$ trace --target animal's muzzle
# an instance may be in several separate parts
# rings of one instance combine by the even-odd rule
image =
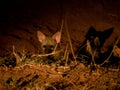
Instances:
[[[47,54],[52,53],[53,50],[51,49],[45,49],[44,53],[45,52]]]

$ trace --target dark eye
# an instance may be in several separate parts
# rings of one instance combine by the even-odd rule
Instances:
[[[44,45],[43,44],[43,48],[46,48],[48,46]]]
[[[54,48],[54,46],[52,45],[50,45],[50,48]]]

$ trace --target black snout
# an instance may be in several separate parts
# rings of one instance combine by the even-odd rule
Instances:
[[[48,53],[52,53],[53,50],[51,49],[45,49],[45,53],[48,54]]]
[[[50,45],[51,46],[46,46],[42,47],[44,48],[44,51],[46,54],[51,53],[52,53],[52,52],[54,48],[54,47]]]

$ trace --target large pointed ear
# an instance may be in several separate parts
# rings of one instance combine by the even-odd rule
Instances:
[[[59,32],[57,32],[51,37],[54,39],[55,39],[57,43],[60,43],[61,36],[61,32],[57,31]]]
[[[46,37],[42,32],[38,31],[37,32],[37,36],[39,41],[42,42],[44,41]]]
[[[100,32],[99,40],[100,40],[102,46],[104,43],[110,36],[113,32],[114,28],[112,28],[114,27],[110,28],[106,30]]]
[[[102,33],[102,36],[106,39],[110,37],[110,36],[113,32],[114,28],[113,27],[106,30]]]

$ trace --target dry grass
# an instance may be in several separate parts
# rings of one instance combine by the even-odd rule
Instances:
[[[0,73],[4,73],[4,75],[0,75],[0,89],[3,90],[22,90],[26,89],[27,90],[69,90],[67,89],[72,90],[107,90],[105,89],[112,90],[119,90],[120,88],[120,70],[119,68],[115,69],[110,68],[108,69],[102,67],[93,71],[91,75],[89,73],[90,69],[89,67],[85,67],[82,63],[80,63],[76,65],[75,62],[73,62],[69,65],[67,67],[65,66],[55,66],[45,65],[38,63],[30,62],[28,63],[15,66],[17,67],[12,68],[4,67],[0,67]]]
[[[71,38],[69,34],[68,29],[66,22],[66,32],[68,36],[69,44],[67,44],[64,53],[63,53],[62,50],[57,51],[56,48],[53,53],[47,54],[37,54],[29,56],[28,54],[23,51],[18,53],[18,52],[13,45],[13,49],[12,58],[16,60],[16,62],[10,63],[11,65],[7,67],[6,64],[5,60],[7,59],[10,60],[10,58],[5,57],[1,57],[0,60],[0,70],[0,90],[120,90],[120,65],[119,67],[115,69],[107,67],[101,67],[97,68],[91,72],[91,67],[87,67],[82,63],[76,61],[76,59],[71,41]],[[55,58],[56,61],[52,61],[49,63],[50,60],[45,57],[52,55],[52,56],[56,55],[54,56],[58,55],[59,54],[59,57],[56,57]],[[69,53],[68,49],[70,45],[70,49],[74,58],[74,60],[71,60],[69,57]],[[92,61],[94,61],[95,53],[97,52],[92,52],[90,48],[91,47],[87,48],[90,50],[92,57]],[[62,23],[60,31],[62,32],[63,24],[63,20]],[[12,67],[13,64],[17,64],[16,65]],[[111,53],[113,53],[114,49],[113,50]],[[109,59],[109,58],[111,55],[107,58]],[[60,54],[61,52],[62,52],[62,54]],[[116,43],[115,46],[117,43],[116,41]],[[63,63],[62,65],[60,64]]]
[[[41,54],[27,57],[27,54],[24,52],[19,52],[22,54],[18,54],[17,49],[16,51],[14,45],[13,47],[13,55],[15,59],[16,57],[17,62],[15,67],[11,67],[1,66],[0,69],[0,89],[3,90],[69,90],[102,90],[119,90],[120,88],[120,68],[113,69],[113,68],[100,67],[90,73],[91,67],[86,67],[83,63],[79,63],[75,61],[74,60],[69,63],[67,62],[70,61],[68,49],[68,45],[67,45],[63,55],[62,57],[66,60],[62,61],[65,62],[63,66],[57,64],[59,63],[51,62],[53,63],[49,64],[44,63],[44,60],[48,60],[41,57],[47,57],[47,56],[56,54],[60,53],[60,51],[56,51],[50,54]],[[40,60],[42,61],[43,59],[43,62],[35,62]],[[6,58],[0,58],[3,60]]]

